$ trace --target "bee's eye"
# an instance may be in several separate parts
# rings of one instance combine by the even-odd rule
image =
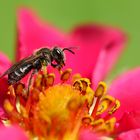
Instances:
[[[61,54],[62,53],[58,50],[56,50],[56,53],[59,57]]]
[[[53,51],[53,55],[54,59],[59,60],[59,59],[63,59],[61,50],[56,48],[54,48]]]

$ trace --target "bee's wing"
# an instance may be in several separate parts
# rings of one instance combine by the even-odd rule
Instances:
[[[6,75],[12,73],[14,70],[15,72],[15,70],[18,66],[19,68],[21,64],[28,63],[30,62],[31,64],[38,56],[31,55],[31,56],[23,59],[12,66],[6,71],[1,75],[0,74],[0,78],[1,78]]]

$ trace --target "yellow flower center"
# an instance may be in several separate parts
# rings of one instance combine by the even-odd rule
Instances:
[[[89,79],[85,78],[81,78],[79,74],[74,75],[70,81],[71,69],[68,69],[61,73],[60,81],[58,84],[54,84],[55,76],[53,73],[47,74],[45,71],[44,74],[38,74],[30,89],[30,93],[27,98],[27,92],[24,85],[20,83],[14,87],[10,85],[8,93],[9,98],[5,100],[4,104],[4,108],[7,115],[8,116],[4,123],[13,124],[17,124],[24,129],[27,133],[30,139],[37,138],[39,139],[60,140],[60,139],[65,140],[73,139],[74,140],[78,139],[79,133],[81,129],[89,129],[94,132],[100,134],[110,134],[113,132],[116,119],[110,116],[118,109],[120,105],[119,101],[112,97],[106,94],[106,85],[104,82],[100,82],[96,90],[95,91],[90,87],[90,83]]]

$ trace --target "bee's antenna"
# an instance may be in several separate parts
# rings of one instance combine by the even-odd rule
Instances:
[[[71,50],[73,49],[77,49],[77,47],[68,47],[70,48],[65,48],[61,51],[65,51],[66,50],[72,53],[73,54],[75,54],[75,52]]]

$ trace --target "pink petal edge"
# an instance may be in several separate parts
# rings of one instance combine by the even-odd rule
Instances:
[[[127,39],[126,38],[126,37],[122,31],[118,29],[115,29],[109,27],[105,28],[106,31],[106,35],[105,35],[107,39],[106,38],[107,44],[101,49],[103,50],[101,50],[96,63],[95,68],[93,71],[92,79],[96,86],[98,83],[98,82],[106,78],[109,73],[114,65],[115,65],[118,59],[123,52],[126,46],[125,45]]]
[[[0,84],[1,82],[0,89],[0,116],[3,116],[4,113],[2,108],[4,99],[6,98],[6,94],[8,87],[7,78],[5,77],[1,78],[0,79]],[[11,63],[7,56],[0,52],[0,75],[2,75],[11,65]]]
[[[37,17],[34,11],[29,10],[26,8],[22,8],[18,10],[17,18],[18,26],[18,40],[16,58],[17,56],[17,61],[32,54],[34,50],[35,50],[42,47],[51,47],[55,45],[64,46],[66,46],[67,42],[66,36],[63,34],[57,29],[51,26],[47,23],[45,23]]]
[[[140,140],[140,129],[135,129],[128,131],[129,132],[122,133],[114,140]]]
[[[22,129],[17,126],[12,126],[8,127],[0,126],[0,140],[28,140],[28,139],[25,133]]]
[[[79,138],[77,139],[82,140],[99,140],[99,137],[94,133],[89,130],[82,130],[81,132],[80,130]]]
[[[115,115],[119,121],[120,117],[121,118],[125,111],[126,112],[131,112],[140,110],[140,79],[140,68],[136,68],[136,69],[130,71],[126,73],[121,75],[120,77],[116,79],[110,87],[109,91],[110,95],[111,95],[120,100],[121,106],[116,112]]]
[[[116,125],[115,132],[116,134],[119,133],[131,130],[132,129],[136,129],[140,128],[140,111],[134,111],[132,112],[125,112],[122,117],[117,123]]]
[[[108,71],[109,71],[116,60],[124,47],[125,37],[123,33],[120,30],[109,27],[102,25],[91,24],[87,24],[77,27],[72,33],[72,38],[75,42],[76,45],[80,47],[79,51],[77,53],[74,57],[74,63],[72,60],[70,61],[67,62],[72,64],[71,65],[71,66],[77,73],[79,69],[80,71],[85,76],[91,78],[92,75],[93,84],[94,83],[96,83],[104,78]]]
[[[0,52],[0,75],[4,73],[11,65],[12,64],[8,57],[4,54]]]

